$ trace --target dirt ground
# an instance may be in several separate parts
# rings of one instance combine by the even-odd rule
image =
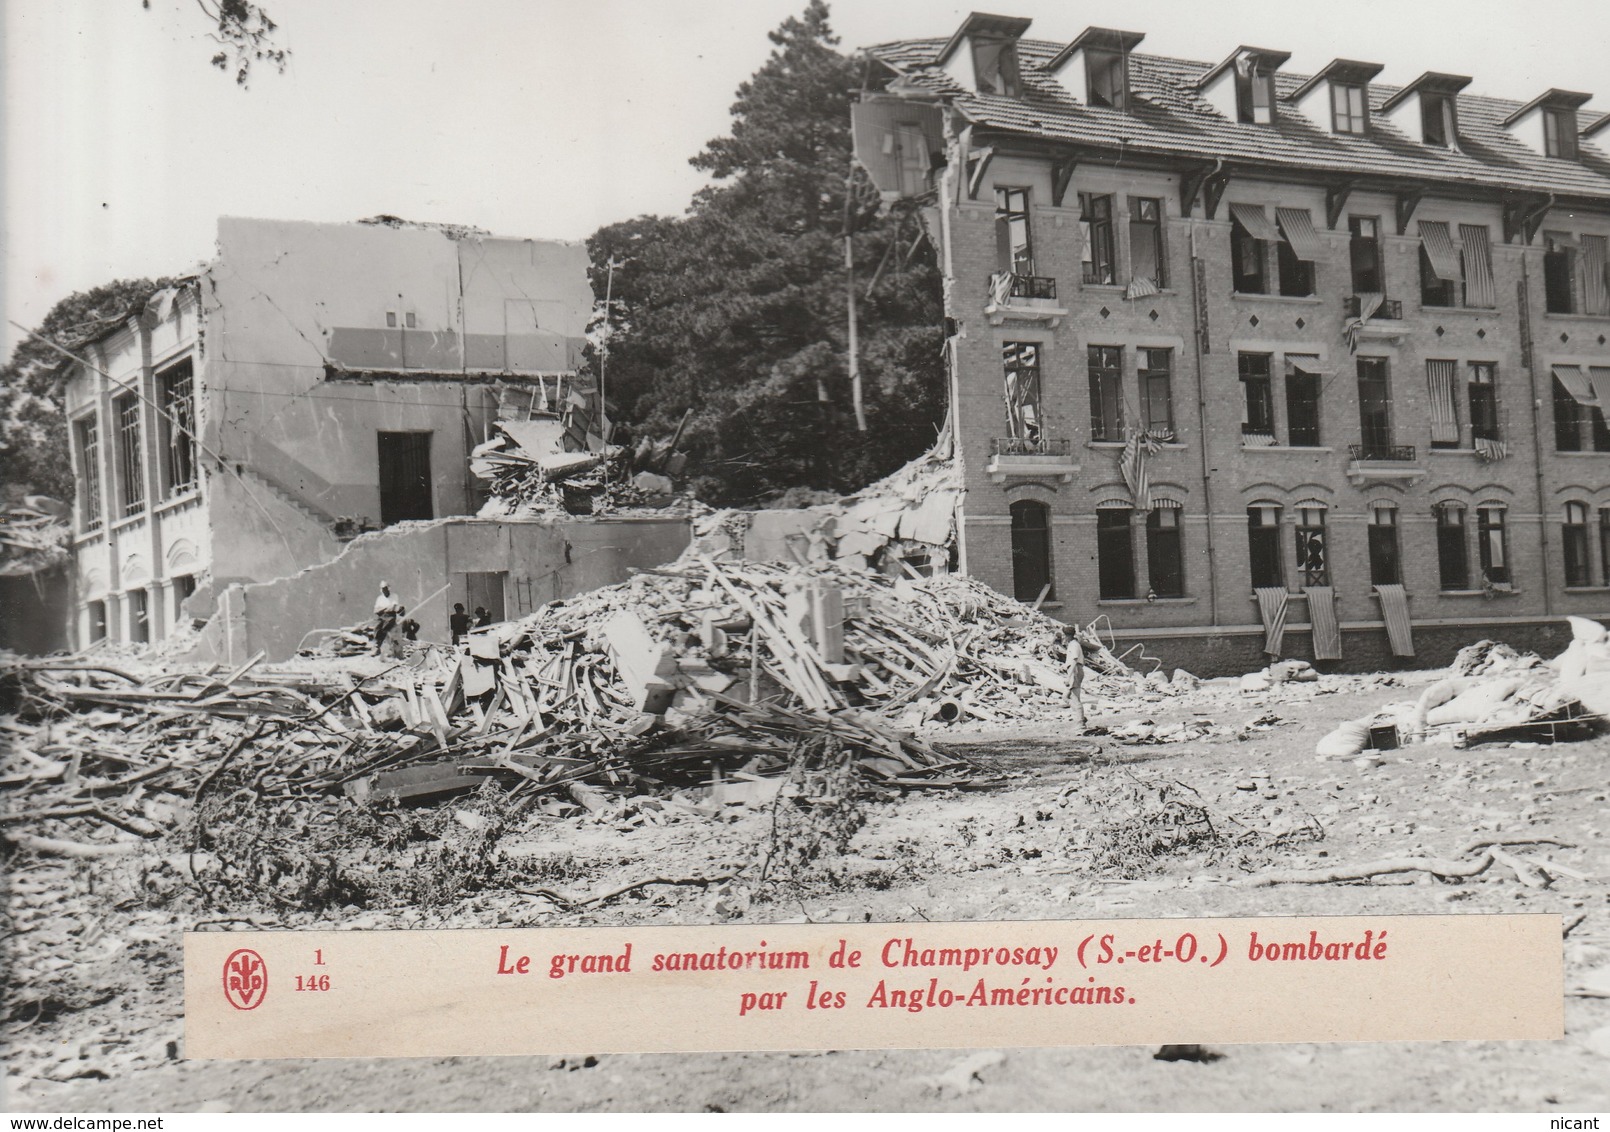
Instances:
[[[11,878],[10,932],[36,956],[45,948],[99,989],[57,1015],[7,1024],[6,1108],[15,1111],[387,1111],[1218,1110],[1602,1112],[1610,1108],[1610,771],[1610,737],[1559,744],[1424,745],[1335,761],[1314,755],[1314,742],[1339,721],[1417,694],[1436,672],[1335,678],[1243,696],[1232,681],[1212,681],[1188,695],[1091,701],[1093,723],[1117,730],[1134,718],[1219,727],[1204,739],[1149,745],[1071,738],[1067,722],[935,732],[934,739],[996,771],[1004,781],[988,790],[922,793],[868,804],[848,854],[819,860],[787,882],[756,895],[658,886],[580,913],[516,892],[482,893],[446,907],[246,919],[262,927],[530,926],[1153,917],[1541,912],[1562,916],[1567,1031],[1563,1041],[1219,1046],[1198,1061],[1156,1061],[1154,1047],[672,1055],[576,1055],[559,1058],[194,1062],[183,1059],[180,935],[205,917],[93,894],[97,870],[43,858]],[[766,811],[732,804],[721,819],[670,810],[629,828],[588,819],[537,818],[505,850],[548,862],[553,888],[576,894],[603,892],[649,875],[719,873],[765,836]],[[1473,839],[1525,837],[1557,841],[1522,851],[1557,865],[1547,884],[1528,885],[1500,867],[1460,882],[1410,872],[1365,882],[1249,887],[1244,879],[1269,868],[1333,867],[1417,854],[1456,858]],[[1159,797],[1206,817],[1212,829],[1160,825]]]

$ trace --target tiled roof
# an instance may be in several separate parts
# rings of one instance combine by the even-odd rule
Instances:
[[[932,63],[946,39],[919,39],[876,45],[867,51],[921,88],[951,97],[957,110],[978,126],[1049,140],[1111,148],[1121,140],[1131,151],[1244,162],[1341,175],[1355,174],[1610,199],[1610,156],[1593,144],[1581,144],[1579,161],[1545,157],[1505,131],[1501,123],[1524,103],[1469,94],[1459,95],[1459,152],[1427,145],[1393,127],[1377,112],[1400,87],[1371,83],[1372,117],[1368,136],[1337,135],[1320,128],[1284,100],[1310,77],[1278,72],[1276,121],[1266,126],[1227,120],[1194,89],[1211,64],[1142,54],[1130,55],[1130,111],[1081,105],[1044,69],[1064,45],[1040,40],[1019,40],[1019,56],[1024,96],[1016,99],[967,91]],[[1586,128],[1599,115],[1579,112],[1579,128]]]

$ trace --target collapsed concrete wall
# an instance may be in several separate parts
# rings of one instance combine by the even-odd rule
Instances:
[[[462,518],[403,524],[355,539],[336,559],[270,582],[230,586],[218,595],[216,612],[185,659],[240,664],[262,650],[270,660],[288,659],[321,631],[369,622],[380,581],[385,580],[419,624],[421,640],[449,640],[448,618],[456,601],[472,606],[502,601],[494,613],[512,618],[528,613],[549,601],[626,580],[631,569],[652,567],[674,560],[690,543],[690,526],[685,518],[598,518],[556,522]]]

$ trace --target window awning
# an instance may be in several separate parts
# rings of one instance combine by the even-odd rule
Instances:
[[[1419,229],[1425,250],[1434,272],[1440,280],[1452,282],[1463,281],[1459,255],[1454,248],[1447,222],[1419,221]]]
[[[1241,224],[1253,238],[1270,242],[1278,242],[1281,238],[1279,232],[1269,218],[1263,206],[1249,204],[1231,203],[1229,207],[1233,219]]]
[[[1286,354],[1285,359],[1289,367],[1294,370],[1308,375],[1322,377],[1332,376],[1334,371],[1321,363],[1317,355],[1299,354]]]
[[[1600,407],[1610,412],[1610,367],[1596,366],[1589,366],[1588,371],[1588,381]]]
[[[1183,504],[1179,501],[1174,499],[1154,495],[1150,498],[1151,506],[1155,509],[1166,509],[1179,510],[1183,508]]]
[[[1322,258],[1325,247],[1324,242],[1315,229],[1308,209],[1290,208],[1277,208],[1277,217],[1286,239],[1298,259],[1312,261]]]
[[[1555,364],[1551,367],[1554,378],[1559,381],[1573,399],[1584,406],[1597,407],[1599,403],[1587,376],[1580,365]]]

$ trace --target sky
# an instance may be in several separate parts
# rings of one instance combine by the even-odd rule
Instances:
[[[194,0],[44,0],[0,0],[0,44],[5,97],[0,125],[0,213],[4,220],[3,318],[35,326],[59,298],[115,278],[184,273],[211,257],[218,215],[343,222],[377,214],[478,225],[500,235],[581,240],[602,225],[646,213],[680,214],[704,179],[686,160],[728,128],[735,89],[764,62],[772,47],[765,34],[806,5],[796,0],[267,0],[292,59],[284,75],[263,66],[245,90],[207,63],[214,49]],[[1046,0],[990,0],[990,10],[1035,19],[1029,36],[1066,42],[1091,23],[1145,32],[1141,52],[1216,61],[1241,43],[1292,51],[1288,71],[1312,71],[1337,56],[1383,63],[1382,82],[1402,83],[1429,69],[1472,75],[1471,92],[1527,100],[1549,87],[1598,92],[1590,107],[1610,111],[1610,3],[1601,0],[1245,0],[1126,0],[1121,8]],[[972,7],[933,0],[836,0],[831,17],[846,49],[894,39],[949,35]],[[4,325],[7,354],[21,334]]]

